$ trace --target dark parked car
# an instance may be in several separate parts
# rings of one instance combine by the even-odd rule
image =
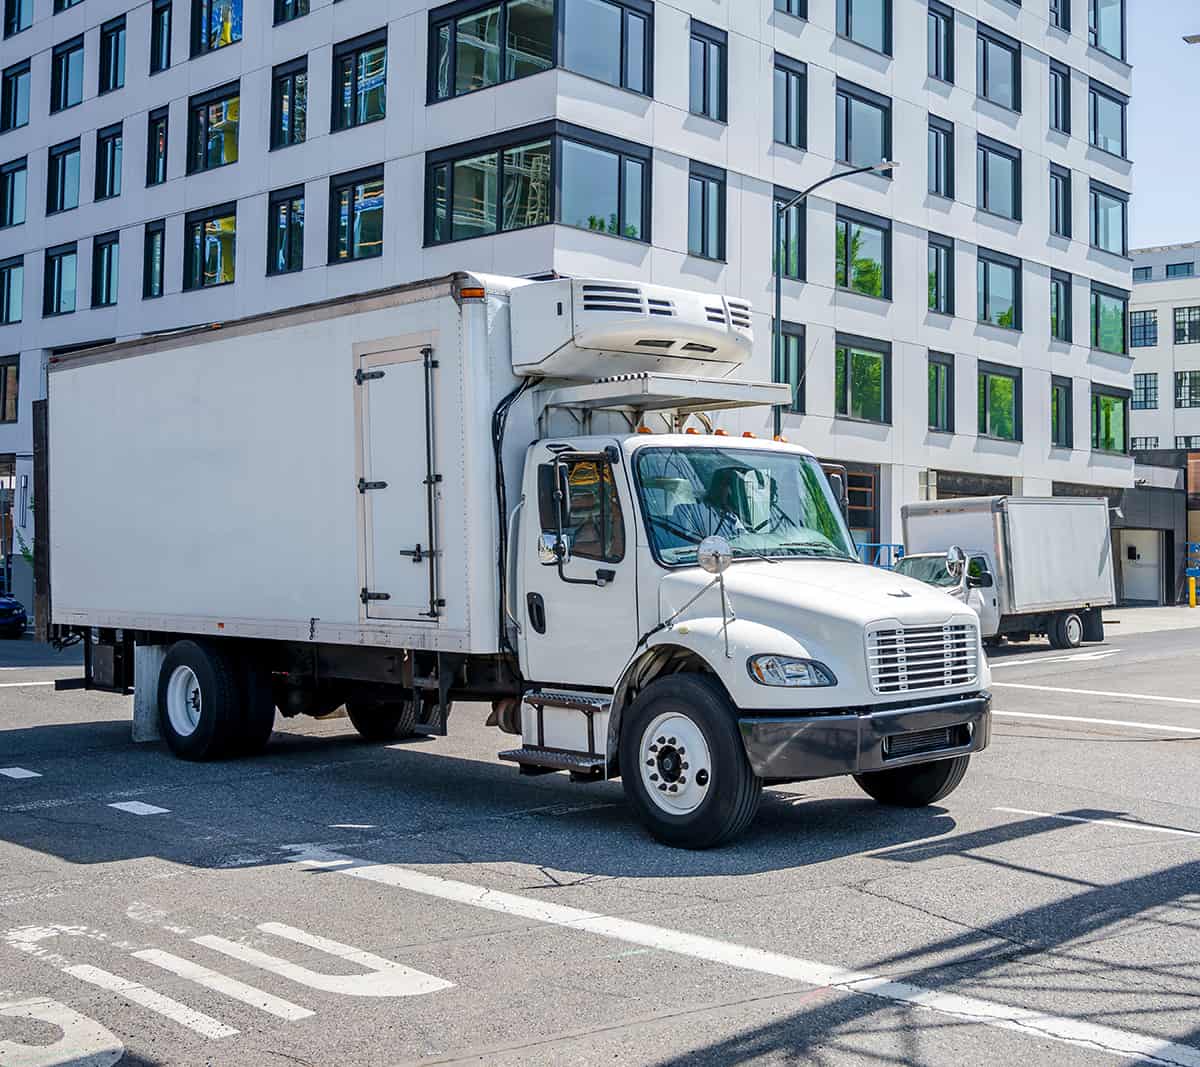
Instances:
[[[18,638],[24,635],[27,623],[27,614],[23,605],[12,596],[0,596],[0,636],[7,638]]]

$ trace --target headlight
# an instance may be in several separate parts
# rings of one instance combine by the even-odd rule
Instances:
[[[829,668],[816,661],[772,654],[763,654],[750,658],[747,662],[748,672],[753,680],[762,685],[778,687],[827,687],[837,685],[837,680]]]

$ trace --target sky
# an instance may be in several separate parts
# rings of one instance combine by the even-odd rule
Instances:
[[[1130,247],[1135,248],[1200,241],[1200,44],[1186,45],[1182,35],[1200,33],[1200,0],[1127,0],[1128,57],[1133,66],[1133,95],[1128,114],[1129,155],[1134,164],[1134,192],[1130,212]]]

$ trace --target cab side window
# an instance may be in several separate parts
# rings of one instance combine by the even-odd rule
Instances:
[[[581,459],[565,463],[570,491],[570,506],[563,520],[563,530],[573,557],[612,563],[621,561],[625,553],[625,527],[611,464],[601,460]],[[544,534],[555,534],[558,528],[555,494],[555,464],[544,464],[539,467],[538,476],[540,525]]]

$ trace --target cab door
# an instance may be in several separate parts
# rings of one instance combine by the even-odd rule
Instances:
[[[967,603],[978,615],[980,619],[981,633],[985,638],[993,636],[998,632],[1000,622],[995,572],[985,555],[972,555],[968,562],[968,574]]]
[[[525,503],[521,518],[520,563],[522,578],[516,614],[521,627],[524,678],[533,683],[611,689],[631,656],[638,638],[635,531],[630,484],[619,448],[614,441],[579,451],[552,443],[533,447],[525,475]]]

